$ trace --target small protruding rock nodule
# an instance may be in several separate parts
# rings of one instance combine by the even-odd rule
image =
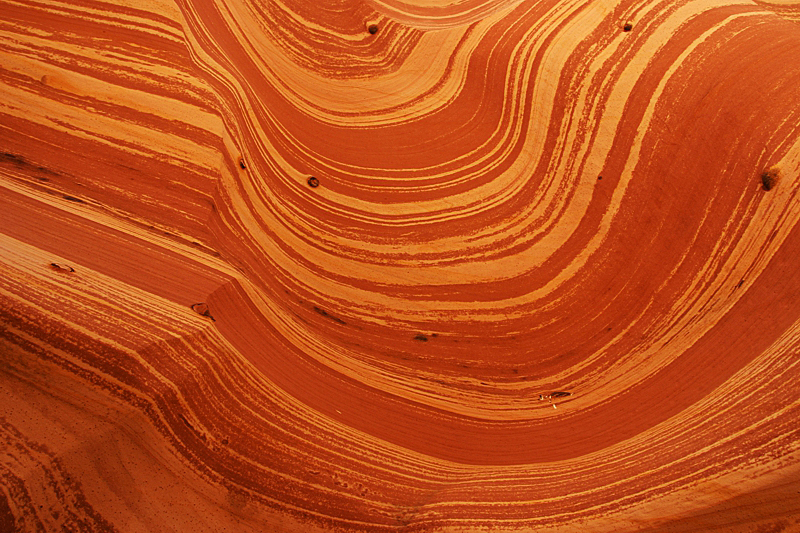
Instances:
[[[75,272],[74,268],[68,265],[62,265],[54,262],[49,264],[52,269],[60,272],[71,273]]]
[[[215,321],[214,317],[211,315],[209,307],[206,303],[196,303],[191,306],[191,309],[201,315],[209,318],[213,321]]]
[[[779,180],[780,174],[779,170],[777,166],[773,166],[762,173],[761,178],[762,186],[763,190],[768,191],[772,189],[777,185]]]

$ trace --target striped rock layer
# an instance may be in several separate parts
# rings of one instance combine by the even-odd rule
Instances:
[[[443,532],[800,531],[800,2],[794,0],[467,0],[0,0],[0,531],[235,532]]]

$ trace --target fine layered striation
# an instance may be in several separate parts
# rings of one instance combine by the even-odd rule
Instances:
[[[800,2],[793,0],[335,0],[319,3],[303,0],[0,0],[0,531],[237,532],[536,532],[799,531],[800,521]]]

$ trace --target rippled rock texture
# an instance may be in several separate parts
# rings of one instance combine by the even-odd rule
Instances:
[[[237,532],[800,532],[800,3],[795,0],[460,0],[117,0],[1,0],[0,5],[0,432],[0,531]]]

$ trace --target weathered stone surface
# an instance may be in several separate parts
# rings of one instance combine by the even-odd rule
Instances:
[[[800,2],[793,0],[568,1],[232,0],[0,1],[0,531],[239,532],[764,532],[800,530],[800,195]]]

